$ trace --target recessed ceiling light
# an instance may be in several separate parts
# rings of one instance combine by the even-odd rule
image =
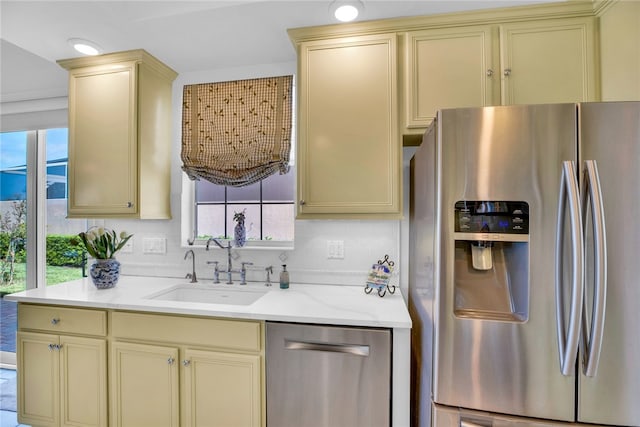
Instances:
[[[336,0],[331,3],[329,8],[331,15],[341,22],[349,22],[355,20],[362,11],[364,7],[362,2],[357,0],[353,0],[349,1],[345,0]]]
[[[76,38],[68,39],[68,43],[77,51],[83,54],[92,56],[100,54],[102,50],[98,45],[90,41],[83,39]]]

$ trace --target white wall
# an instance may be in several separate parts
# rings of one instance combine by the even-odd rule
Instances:
[[[253,262],[255,270],[248,273],[247,279],[251,281],[265,280],[264,266],[274,265],[275,281],[281,264],[286,263],[291,273],[291,282],[340,284],[364,286],[370,265],[387,254],[396,262],[397,275],[393,281],[406,289],[406,280],[401,272],[406,269],[406,252],[399,242],[407,221],[390,220],[370,221],[340,220],[303,220],[295,222],[295,241],[293,250],[234,249],[235,265],[239,266],[241,261]],[[295,63],[280,63],[239,68],[192,72],[179,75],[173,86],[173,141],[171,195],[173,220],[147,220],[143,221],[105,220],[104,224],[119,231],[124,229],[134,234],[133,243],[133,252],[119,254],[118,259],[122,262],[124,274],[183,277],[190,269],[192,261],[183,259],[187,249],[181,234],[181,198],[183,177],[180,158],[182,90],[185,84],[213,82],[289,74],[295,74]],[[207,252],[202,248],[195,248],[197,274],[200,280],[205,282],[213,277],[213,269],[205,262],[216,260],[226,266],[226,252],[216,247]],[[166,238],[166,254],[142,254],[144,237]],[[344,240],[344,260],[327,259],[327,240]],[[286,262],[281,261],[280,257],[286,257]]]

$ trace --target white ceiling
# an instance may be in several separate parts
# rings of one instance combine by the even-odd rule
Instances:
[[[213,0],[201,1],[174,0],[116,1],[0,0],[0,99],[2,103],[67,96],[67,73],[54,62],[61,59],[79,56],[66,41],[71,38],[82,38],[90,40],[102,46],[104,53],[143,48],[180,73],[195,71],[295,61],[295,53],[285,30],[290,28],[337,23],[328,14],[330,1],[301,0],[293,1],[246,0],[230,1]],[[405,1],[364,0],[365,10],[361,20],[442,13],[456,11],[529,4],[555,0],[439,0]]]

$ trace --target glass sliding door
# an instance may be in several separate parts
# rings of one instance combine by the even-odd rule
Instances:
[[[17,316],[16,303],[4,299],[5,295],[27,289],[27,265],[26,261],[27,253],[28,176],[30,172],[28,165],[28,153],[35,144],[36,138],[36,132],[9,132],[0,134],[0,317],[0,365],[5,366],[15,365],[16,325]]]
[[[67,192],[67,160],[68,132],[66,128],[51,129],[0,133],[0,296],[2,296],[0,310],[0,365],[15,365],[16,303],[4,300],[4,295],[37,287],[43,287],[83,277],[85,257],[76,235],[86,229],[86,220],[66,220]]]

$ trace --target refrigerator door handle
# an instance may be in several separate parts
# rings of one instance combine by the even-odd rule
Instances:
[[[607,267],[606,236],[604,210],[597,163],[593,160],[586,160],[583,183],[582,214],[583,226],[587,226],[586,216],[588,207],[590,206],[592,215],[594,248],[594,287],[591,323],[589,327],[588,322],[587,304],[584,304],[582,314],[582,329],[581,350],[583,361],[583,374],[589,377],[596,376],[600,356],[604,327],[606,304],[607,282]],[[585,229],[583,235],[587,234]]]
[[[575,365],[580,337],[580,324],[583,306],[584,286],[584,248],[583,239],[582,212],[574,161],[564,161],[562,167],[562,173],[560,185],[556,234],[556,278],[555,282],[557,331],[561,373],[566,376],[572,375],[575,371]],[[572,272],[571,299],[567,333],[565,335],[565,307],[563,289],[563,253],[564,231],[565,201],[568,201],[571,228]]]

